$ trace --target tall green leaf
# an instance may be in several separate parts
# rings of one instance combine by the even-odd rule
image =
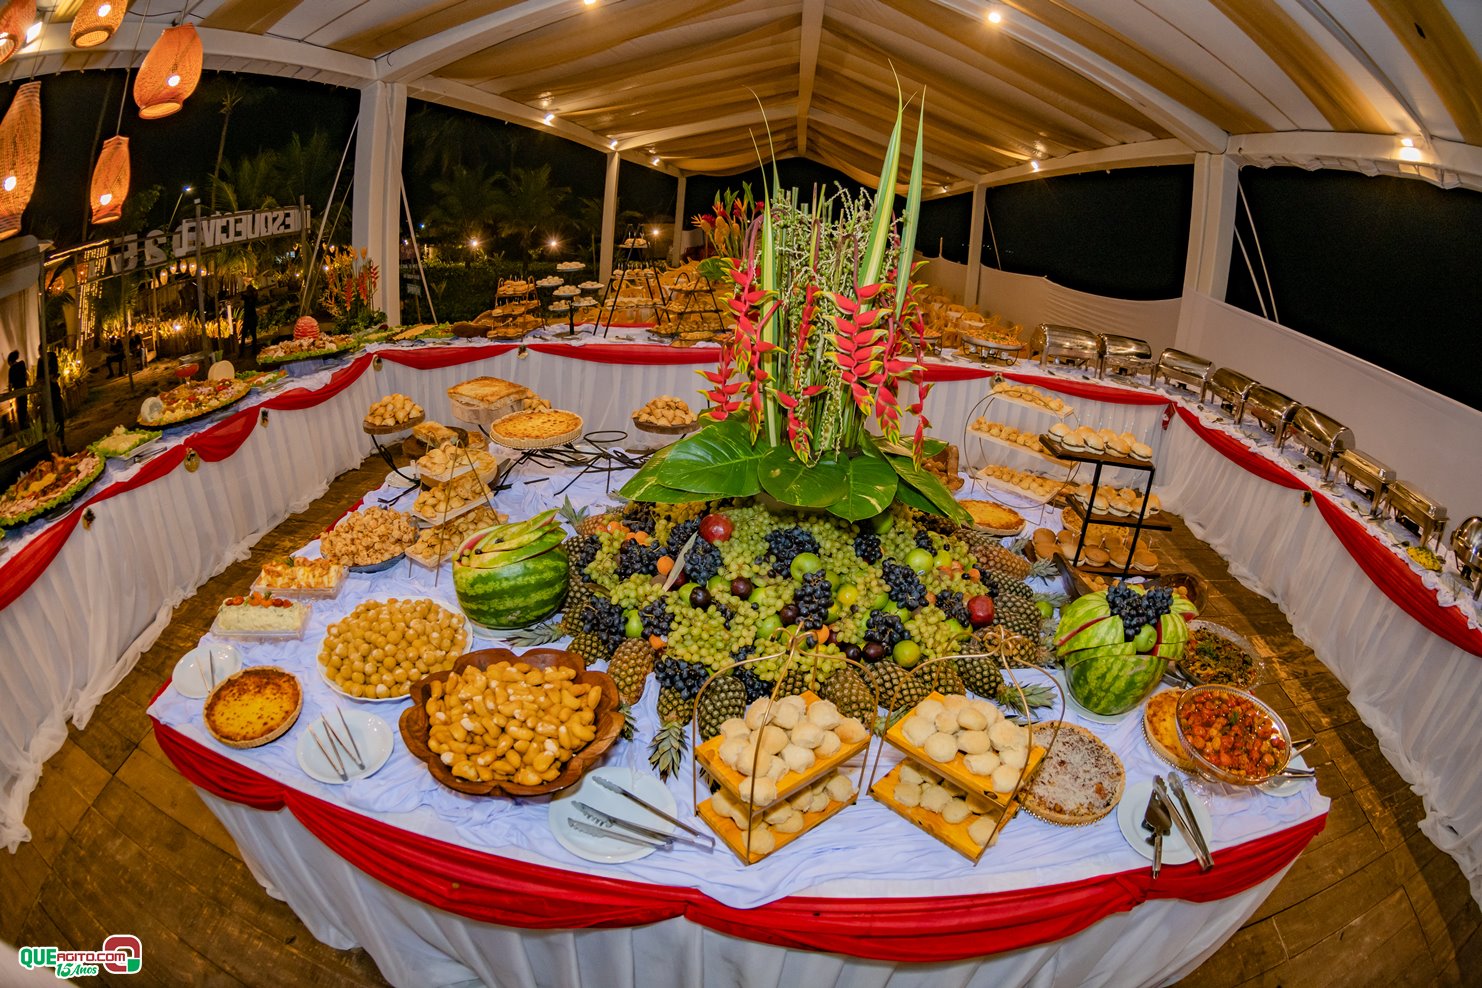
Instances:
[[[883,459],[864,455],[848,460],[848,489],[845,495],[829,507],[830,513],[850,521],[857,521],[874,516],[887,509],[894,499],[899,485],[896,471]]]
[[[709,425],[694,435],[671,446],[657,478],[665,486],[713,496],[734,497],[752,496],[760,490],[757,473],[763,455],[770,447],[753,445],[746,422],[733,415],[722,422]]]
[[[762,488],[779,501],[800,507],[821,508],[834,504],[849,493],[848,460],[828,454],[811,466],[797,459],[789,446],[783,445],[769,449],[764,455],[759,473]]]
[[[873,222],[859,279],[860,284],[869,285],[878,283],[889,242],[894,210],[895,183],[899,168],[899,156],[903,122],[904,108],[898,96],[898,112],[887,147],[875,199]]]
[[[903,482],[897,492],[898,498],[907,486],[911,487],[932,505],[932,510],[962,524],[971,524],[971,517],[946,487],[931,473],[918,466],[910,458],[888,455],[886,459],[894,469]]]
[[[924,120],[925,95],[923,91],[908,189],[908,194],[897,269],[895,315],[899,319],[905,303],[907,287],[911,270],[918,225],[923,176]]]

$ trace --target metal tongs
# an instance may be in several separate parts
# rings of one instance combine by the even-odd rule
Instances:
[[[1185,842],[1198,861],[1202,871],[1208,871],[1213,865],[1212,858],[1192,807],[1183,790],[1181,780],[1175,775],[1170,776],[1177,802],[1161,775],[1155,775],[1153,780],[1155,796],[1161,800],[1173,825],[1177,827]]]
[[[594,775],[592,781],[610,791],[623,797],[699,839],[711,851],[714,847],[714,838],[710,835],[702,832],[654,806],[647,801],[610,780]]]
[[[573,801],[573,805],[587,817],[598,825],[607,829],[617,828],[614,837],[624,831],[650,841],[655,841],[659,847],[670,848],[676,841],[709,850],[709,847],[690,837],[682,837],[677,834],[666,834],[627,820],[606,813],[580,801]]]

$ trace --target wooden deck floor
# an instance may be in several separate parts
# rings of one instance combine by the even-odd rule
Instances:
[[[115,978],[120,985],[363,985],[384,983],[364,951],[336,951],[316,941],[288,908],[265,894],[239,858],[231,838],[161,754],[144,709],[176,661],[208,629],[218,600],[247,586],[265,558],[292,551],[328,524],[379,478],[385,468],[371,461],[338,479],[309,510],[286,521],[256,546],[249,560],[233,565],[181,605],[158,642],[48,764],[26,818],[35,838],[12,855],[0,853],[0,942],[94,948],[108,934],[127,930],[141,935],[148,958],[144,977]],[[1319,737],[1306,759],[1318,767],[1320,790],[1334,800],[1327,825],[1267,902],[1241,931],[1183,984],[1194,986],[1462,985],[1482,982],[1482,917],[1456,864],[1417,830],[1422,804],[1378,750],[1374,736],[1359,720],[1342,686],[1295,636],[1278,607],[1231,579],[1223,560],[1180,525],[1157,545],[1174,567],[1202,574],[1213,593],[1204,615],[1264,643],[1275,655],[1279,681],[1258,691],[1288,720],[1295,734]]]

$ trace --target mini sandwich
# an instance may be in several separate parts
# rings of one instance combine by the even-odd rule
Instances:
[[[1150,516],[1161,512],[1161,501],[1159,496],[1155,494],[1149,494],[1146,500],[1146,514]]]
[[[1110,513],[1110,500],[1104,495],[1099,493],[1095,496],[1092,507],[1094,511],[1099,514],[1105,514]]]
[[[1084,436],[1084,444],[1086,449],[1092,452],[1103,452],[1105,445],[1100,435],[1093,433],[1089,433]]]
[[[1134,441],[1131,445],[1131,455],[1135,458],[1149,462],[1152,458],[1152,450],[1150,446],[1144,443]]]
[[[1052,427],[1051,432],[1059,437],[1061,442],[1065,448],[1073,450],[1083,450],[1085,447],[1083,440],[1084,435],[1079,429],[1075,430],[1068,430],[1061,434],[1055,432],[1055,427]],[[1063,422],[1056,425],[1063,426]]]
[[[1057,422],[1050,427],[1049,434],[1067,445],[1071,432],[1070,428],[1062,422]]]
[[[1086,545],[1082,551],[1082,561],[1088,565],[1101,567],[1109,564],[1111,558],[1107,550],[1098,546]]]
[[[1107,452],[1121,457],[1126,457],[1130,455],[1130,445],[1122,440],[1120,437],[1113,436],[1105,441],[1105,448]]]
[[[1145,547],[1138,549],[1132,558],[1131,565],[1133,569],[1145,573],[1155,571],[1158,563],[1156,555]]]
[[[1118,434],[1109,428],[1103,428],[1098,431],[1098,435],[1102,439],[1104,443],[1108,443],[1118,438]]]
[[[1115,495],[1108,498],[1109,509],[1111,514],[1121,516],[1126,516],[1132,514],[1132,505],[1127,499],[1119,495]]]

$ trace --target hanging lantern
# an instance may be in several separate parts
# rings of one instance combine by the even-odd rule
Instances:
[[[85,0],[74,16],[69,35],[70,43],[77,48],[88,48],[100,45],[108,41],[121,24],[127,8],[127,0]]]
[[[90,191],[91,218],[94,225],[115,222],[121,218],[123,205],[129,191],[130,179],[130,164],[128,148],[128,137],[116,136],[105,142],[93,173]]]
[[[35,0],[8,0],[0,14],[0,63],[2,63],[27,43],[27,35],[36,19]]]
[[[40,83],[30,82],[21,86],[0,124],[0,240],[19,232],[21,218],[34,190],[39,161],[41,128]]]
[[[134,98],[143,119],[156,119],[171,115],[180,110],[184,102],[194,91],[199,81],[203,59],[202,44],[193,25],[186,23],[165,30],[150,50],[139,70],[134,85]]]

